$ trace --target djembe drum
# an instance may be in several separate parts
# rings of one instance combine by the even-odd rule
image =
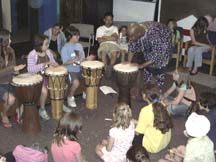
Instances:
[[[102,72],[104,65],[105,64],[99,61],[85,61],[81,63],[82,71],[82,75],[85,80],[86,90],[86,107],[89,109],[96,109],[97,107],[98,88],[98,86],[100,82],[102,76]]]
[[[48,87],[50,95],[51,102],[51,106],[52,116],[54,119],[60,119],[62,115],[62,111],[65,94],[66,88],[67,90],[66,78],[68,74],[67,68],[66,68],[63,66],[58,66],[56,67],[50,67],[45,70],[45,75],[49,76],[48,77]]]
[[[130,98],[130,90],[133,86],[136,80],[138,72],[138,67],[131,64],[118,64],[114,66],[114,68],[116,79],[117,84],[119,88],[118,104],[123,102],[129,105],[131,105]]]
[[[17,76],[12,79],[12,83],[11,83],[15,88],[16,97],[17,97],[21,104],[22,103],[24,105],[23,120],[22,129],[24,133],[34,134],[39,132],[41,130],[39,121],[39,117],[38,113],[37,104],[39,101],[40,96],[41,94],[42,84],[42,80],[43,80],[42,76],[38,74],[25,73]]]

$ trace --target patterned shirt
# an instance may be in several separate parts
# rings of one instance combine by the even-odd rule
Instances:
[[[172,37],[171,32],[168,28],[168,27],[163,24],[156,22],[144,22],[143,25],[145,26],[146,30],[145,34],[141,38],[134,42],[130,42],[129,45],[129,51],[135,54],[136,53],[142,52],[144,55],[144,59],[147,61],[151,61],[153,62],[152,67],[160,68],[165,67],[168,65],[172,47]]]
[[[194,138],[188,141],[188,144],[186,146],[186,151],[185,155],[184,160],[183,162],[215,162],[215,159],[213,145],[212,141],[206,136],[198,138]]]

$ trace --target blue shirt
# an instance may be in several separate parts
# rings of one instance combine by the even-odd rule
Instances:
[[[212,141],[214,144],[214,150],[216,150],[216,108],[214,108],[210,109],[210,110],[206,115],[206,116],[210,122],[211,127],[210,128],[210,132],[209,130],[208,136]]]
[[[77,51],[79,51],[79,54],[80,60],[76,62],[79,64],[85,59],[85,56],[83,48],[81,44],[79,43],[71,43],[69,42],[65,44],[61,51],[61,58],[63,63],[64,63],[75,58],[77,55]],[[68,65],[65,65],[69,72],[80,72],[81,70],[80,71],[80,66],[76,64],[72,64]]]

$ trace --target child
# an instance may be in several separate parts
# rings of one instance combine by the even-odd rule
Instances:
[[[180,33],[177,29],[177,25],[175,20],[173,19],[169,19],[167,23],[168,28],[172,31],[172,48],[173,52],[176,52],[177,50],[178,42],[180,41],[181,37]]]
[[[184,134],[189,138],[186,146],[182,145],[181,145],[176,148],[171,148],[173,149],[169,150],[169,154],[166,155],[164,159],[161,159],[157,162],[215,162],[215,158],[213,148],[213,144],[211,140],[207,137],[207,133],[209,132],[210,127],[210,123],[208,119],[205,116],[196,114],[197,113],[192,113],[188,118],[185,124],[186,131],[185,129]]]
[[[34,41],[34,49],[28,54],[27,67],[28,72],[33,73],[39,73],[44,74],[45,69],[50,66],[58,66],[58,65],[54,59],[52,52],[49,50],[49,46],[48,37],[44,35],[36,35]],[[42,119],[46,121],[50,119],[50,117],[47,113],[45,109],[45,105],[48,94],[48,90],[47,86],[48,82],[45,76],[44,78],[43,85],[42,87],[40,99],[40,105],[39,114]]]
[[[76,103],[75,101],[74,94],[76,90],[79,86],[80,84],[79,79],[81,76],[81,71],[80,64],[85,58],[85,54],[82,45],[79,43],[80,33],[78,29],[72,26],[71,26],[66,29],[65,34],[67,41],[67,42],[64,46],[61,51],[61,55],[62,61],[64,66],[65,65],[69,72],[70,82],[71,82],[71,86],[69,89],[67,100],[69,108],[70,107],[76,107]]]
[[[15,102],[16,97],[15,99],[14,91],[13,87],[10,84],[10,82],[12,78],[14,73],[17,73],[24,68],[25,68],[25,65],[21,64],[16,66],[16,59],[14,50],[12,49],[10,45],[11,41],[10,36],[10,32],[6,30],[2,30],[1,32],[0,30],[0,101],[1,99],[4,103],[2,112],[0,113],[1,117],[1,124],[2,122],[4,128],[8,128],[12,127],[12,125],[8,118],[7,113],[8,111]],[[21,115],[19,112],[17,115],[17,121],[19,124]]]
[[[151,94],[151,98],[150,96],[143,96],[154,102],[144,107],[140,112],[137,124],[136,129],[135,128],[136,135],[133,142],[133,145],[141,145],[146,148],[147,152],[155,153],[159,152],[166,147],[169,143],[171,139],[171,129],[173,126],[171,118],[168,113],[165,106],[157,100],[159,96],[155,94]]]
[[[118,105],[114,108],[113,119],[113,125],[111,129],[109,131],[109,139],[105,140],[102,141],[102,144],[98,144],[96,147],[96,154],[105,162],[125,162],[126,160],[126,153],[132,144],[132,141],[134,137],[134,124],[132,120],[132,115],[131,110],[129,106],[123,103]]]
[[[72,112],[71,113],[67,113],[60,119],[54,135],[53,141],[51,145],[51,151],[54,162],[85,162],[87,161],[83,160],[81,153],[81,147],[79,143],[77,141],[77,134],[81,131],[82,125],[81,117],[78,115]]]
[[[208,119],[209,120],[211,125],[210,130],[208,133],[208,137],[211,139],[214,144],[214,149],[216,153],[216,117],[215,119],[216,115],[216,94],[211,92],[204,92],[200,94],[200,110],[204,110],[206,113],[204,114]]]
[[[127,162],[149,162],[149,157],[148,153],[144,147],[140,146],[133,146],[127,151],[127,155],[126,155],[128,160],[130,160]]]
[[[126,61],[125,60],[125,55],[128,51],[128,46],[127,31],[127,26],[121,26],[119,30],[119,41],[118,41],[120,49],[121,61],[122,62]]]
[[[173,83],[171,87],[167,90],[161,98],[161,100],[165,100],[163,101],[168,105],[170,105],[167,108],[169,113],[172,115],[186,115],[186,113],[189,107],[192,103],[194,101],[196,101],[196,94],[194,89],[189,80],[183,78],[178,71],[179,70],[175,70],[173,73]],[[170,96],[176,89],[178,92],[177,97],[174,98]]]

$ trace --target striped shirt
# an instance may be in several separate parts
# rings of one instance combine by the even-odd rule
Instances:
[[[43,63],[37,64],[38,57],[38,53],[34,50],[33,50],[28,54],[27,67],[28,72],[33,73],[37,73],[44,70],[45,68],[44,64]],[[53,55],[49,49],[46,52],[46,53],[49,58],[50,62],[55,63],[57,62],[54,59]]]

